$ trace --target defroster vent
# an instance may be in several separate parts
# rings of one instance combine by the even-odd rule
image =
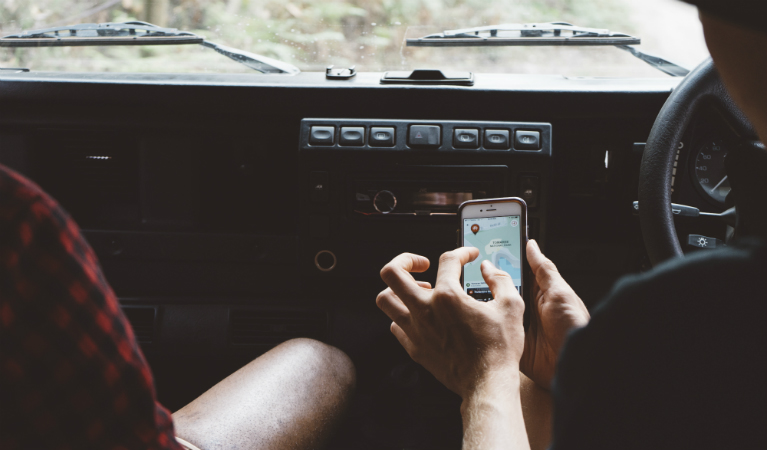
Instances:
[[[326,311],[302,311],[232,310],[230,314],[229,333],[229,341],[232,346],[272,346],[293,338],[304,337],[311,338],[323,341],[327,339],[328,329],[328,316]]]

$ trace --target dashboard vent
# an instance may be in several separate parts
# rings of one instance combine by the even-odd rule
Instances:
[[[323,341],[327,339],[328,327],[328,317],[326,311],[279,311],[257,310],[232,310],[230,314],[229,333],[229,343],[233,346],[272,346],[291,339],[301,337],[311,338]]]
[[[85,227],[134,224],[138,223],[139,203],[139,151],[137,138],[128,137],[129,132],[66,132],[41,129],[37,138],[32,158],[32,173],[36,181],[71,213],[81,226]]]
[[[155,321],[157,309],[154,307],[123,306],[122,309],[130,324],[133,329],[137,341],[143,346],[152,344],[154,340]]]

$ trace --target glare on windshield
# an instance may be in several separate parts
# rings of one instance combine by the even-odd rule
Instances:
[[[26,30],[90,22],[119,22],[138,20],[197,33],[212,41],[290,63],[305,71],[321,71],[330,64],[339,67],[356,66],[358,71],[405,70],[419,68],[471,71],[477,73],[527,73],[578,76],[658,77],[664,75],[624,52],[611,47],[538,47],[426,48],[405,46],[405,40],[451,29],[507,23],[563,21],[586,27],[603,28],[642,37],[640,49],[690,68],[695,66],[707,56],[696,8],[676,0],[539,0],[453,1],[449,0],[263,1],[231,0],[0,0],[0,36]],[[256,72],[197,45],[177,46],[22,48],[0,48],[0,67],[23,67],[38,71],[201,72]]]

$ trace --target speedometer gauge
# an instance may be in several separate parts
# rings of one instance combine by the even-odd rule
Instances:
[[[724,145],[721,141],[710,141],[703,146],[698,152],[695,159],[695,179],[696,183],[702,192],[708,197],[718,203],[723,204],[727,195],[730,191],[730,184],[725,170],[724,161],[727,151]]]

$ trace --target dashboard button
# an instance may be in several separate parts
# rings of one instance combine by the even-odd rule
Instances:
[[[390,147],[394,146],[395,142],[395,129],[392,127],[371,127],[369,142],[370,146],[377,147]]]
[[[540,131],[529,131],[517,130],[515,133],[515,140],[514,145],[515,149],[520,150],[541,150]]]
[[[312,126],[310,131],[309,142],[310,145],[333,145],[334,141],[335,127],[331,126]]]
[[[433,147],[438,147],[441,143],[440,127],[433,125],[411,125],[409,130],[408,145],[412,146]]]
[[[490,129],[486,129],[484,133],[484,148],[489,149],[508,150],[510,149],[509,130]]]
[[[453,147],[458,148],[476,149],[479,148],[479,129],[455,129],[453,137]]]
[[[345,146],[360,146],[364,145],[365,135],[365,127],[341,127],[340,137],[339,141],[340,145]]]

